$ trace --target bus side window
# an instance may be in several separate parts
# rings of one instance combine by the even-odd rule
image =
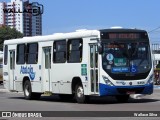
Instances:
[[[54,48],[53,52],[54,56],[53,54],[54,58],[53,56],[53,62],[56,63],[65,63],[66,61],[66,40],[62,40],[58,41],[55,41],[53,47],[54,45],[53,50]]]
[[[27,48],[26,59],[26,63],[29,64],[37,64],[38,60],[38,43],[29,43],[28,45],[27,43]]]
[[[82,50],[83,46],[82,39],[78,38],[80,39],[72,39],[68,40],[68,62],[71,63],[78,63],[82,61]]]
[[[8,57],[8,45],[5,45],[4,50],[4,65],[7,65]]]
[[[18,45],[17,46],[17,56],[16,63],[19,64],[25,64],[25,48],[26,48],[25,44],[20,44]]]

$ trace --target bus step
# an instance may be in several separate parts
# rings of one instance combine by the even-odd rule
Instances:
[[[52,94],[53,93],[49,91],[45,91],[44,94],[46,96],[51,96]]]

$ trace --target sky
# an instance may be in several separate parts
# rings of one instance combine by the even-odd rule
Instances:
[[[155,29],[159,27],[160,27],[160,0],[30,0],[30,2],[38,2],[44,6],[44,12],[42,16],[42,23],[43,35],[47,35],[55,33],[73,32],[74,31],[78,29],[102,29],[109,28],[115,26],[120,26],[126,28],[133,28],[144,29],[148,31],[151,41],[156,42],[160,42],[160,29]],[[11,1],[9,0],[0,0],[1,1]]]

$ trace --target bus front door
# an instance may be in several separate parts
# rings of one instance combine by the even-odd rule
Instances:
[[[50,74],[51,70],[51,47],[43,47],[43,54],[42,58],[43,64],[42,63],[43,67],[42,70],[42,74],[43,78],[42,76],[43,84],[43,90],[46,92],[50,92],[51,90],[50,86],[51,78],[51,72]]]
[[[90,50],[89,51],[90,55],[88,56],[90,56],[89,60],[90,60],[89,66],[90,74],[89,72],[90,77],[89,75],[90,80],[89,84],[90,82],[90,88],[91,94],[98,94],[99,89],[98,78],[99,78],[98,75],[99,77],[98,73],[99,75],[98,70],[98,53],[97,44],[90,44]]]
[[[11,50],[9,51],[10,53],[10,60],[9,65],[10,63],[9,68],[10,72],[9,70],[10,77],[9,75],[10,78],[9,79],[9,86],[10,90],[15,90],[15,72],[14,74],[15,70],[15,50]]]

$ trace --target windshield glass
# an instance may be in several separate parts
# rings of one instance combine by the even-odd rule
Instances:
[[[151,69],[152,64],[151,63],[151,58],[150,51],[149,42],[140,41],[128,42],[127,41],[119,42],[111,41],[113,42],[106,42],[102,44],[103,48],[102,60],[102,64],[103,68],[113,79],[118,80],[127,80],[142,79],[146,78],[149,73],[149,72]]]

